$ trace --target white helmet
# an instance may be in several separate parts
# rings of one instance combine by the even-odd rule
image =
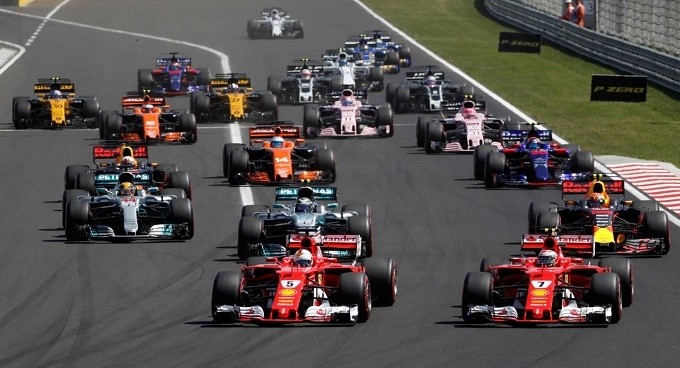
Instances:
[[[238,84],[234,83],[230,83],[228,87],[229,91],[238,91],[239,87]]]
[[[309,267],[312,265],[312,261],[313,257],[311,252],[305,249],[304,249],[297,251],[294,256],[294,263],[296,266],[305,267]]]
[[[303,197],[299,199],[298,200],[295,207],[295,212],[313,212],[314,206],[313,202],[308,198],[304,197]]]
[[[147,113],[152,111],[153,107],[153,105],[149,104],[144,104],[141,108],[142,112],[147,112]]]
[[[437,83],[436,79],[434,76],[430,75],[425,78],[425,84],[430,87],[432,87],[436,85]]]
[[[131,156],[124,156],[121,161],[120,164],[122,166],[136,166],[137,164],[136,160]]]
[[[271,147],[277,148],[285,146],[284,145],[285,140],[282,137],[278,136],[274,136],[271,142]]]
[[[551,267],[555,265],[557,261],[557,254],[554,250],[544,249],[539,253],[536,262],[537,265]]]
[[[52,90],[50,93],[49,97],[52,98],[61,98],[62,96],[62,95],[61,91],[57,90]]]
[[[310,79],[312,75],[311,71],[309,69],[305,68],[306,69],[302,69],[300,75],[302,79]]]

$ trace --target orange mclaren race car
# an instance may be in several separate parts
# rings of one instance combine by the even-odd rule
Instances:
[[[308,183],[334,183],[336,176],[334,153],[329,149],[305,145],[305,140],[300,138],[300,128],[287,124],[278,125],[258,126],[249,129],[250,147],[244,144],[230,143],[223,145],[223,172],[231,185],[252,184],[294,184],[303,182]]]
[[[100,138],[108,140],[118,140],[122,141],[154,143],[167,142],[194,143],[197,141],[197,128],[195,115],[191,113],[185,113],[169,109],[164,97],[143,96],[135,92],[132,92],[122,98],[122,107],[123,113],[111,112],[103,114],[100,126]]]

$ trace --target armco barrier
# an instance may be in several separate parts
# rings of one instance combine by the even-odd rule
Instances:
[[[512,1],[504,0],[484,0],[484,5],[487,11],[494,17],[524,31],[541,34],[545,38],[554,43],[619,70],[631,74],[646,75],[650,81],[676,92],[680,92],[680,59],[655,51],[651,49],[587,29],[559,19],[553,15],[540,12]]]

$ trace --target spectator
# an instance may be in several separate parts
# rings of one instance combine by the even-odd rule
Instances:
[[[566,20],[571,22],[575,22],[575,17],[574,8],[572,4],[572,0],[565,0],[566,7],[561,19]]]
[[[584,27],[585,7],[582,0],[576,0],[577,4],[574,10],[575,21],[578,26],[580,27]]]

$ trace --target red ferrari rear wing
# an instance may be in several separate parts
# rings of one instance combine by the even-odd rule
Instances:
[[[564,253],[586,253],[590,254],[593,253],[594,247],[594,237],[591,235],[560,235],[554,236],[546,234],[524,234],[521,243],[521,251],[534,252],[538,252],[544,248],[544,240],[551,237],[555,239]]]

